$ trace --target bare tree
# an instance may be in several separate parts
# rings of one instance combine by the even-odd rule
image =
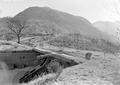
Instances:
[[[28,21],[21,17],[6,17],[4,18],[5,20],[5,24],[6,22],[5,26],[11,30],[17,37],[17,42],[20,43],[20,39],[22,35],[22,31],[26,28],[28,27],[27,22]]]

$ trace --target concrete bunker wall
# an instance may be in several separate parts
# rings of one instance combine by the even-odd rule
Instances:
[[[32,66],[37,64],[36,60],[37,62],[37,58],[36,58],[40,53],[37,52],[33,50],[28,50],[30,51],[0,51],[0,60],[5,62],[8,66],[11,65],[23,65],[23,64],[27,66]]]

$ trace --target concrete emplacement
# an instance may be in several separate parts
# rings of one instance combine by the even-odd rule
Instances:
[[[9,70],[13,73],[11,79],[12,79],[12,83],[18,83],[19,79],[23,77],[24,75],[25,77],[26,72],[30,71],[28,72],[30,72],[37,67],[40,63],[39,61],[38,63],[38,56],[47,57],[49,56],[50,58],[50,56],[55,58],[63,62],[63,61],[66,62],[67,62],[67,61],[71,63],[75,60],[71,57],[70,57],[63,55],[59,54],[55,53],[57,54],[52,54],[52,53],[48,51],[44,51],[33,49],[32,50],[28,50],[24,51],[25,50],[21,51],[0,51],[0,59],[5,62],[8,66]],[[41,68],[39,66],[37,70]],[[77,58],[76,60],[78,60]],[[71,64],[70,66],[72,66]],[[67,67],[69,67],[68,65]],[[78,62],[77,63],[78,65]]]

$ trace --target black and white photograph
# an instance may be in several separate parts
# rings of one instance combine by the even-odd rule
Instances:
[[[120,85],[120,0],[0,0],[0,85]]]

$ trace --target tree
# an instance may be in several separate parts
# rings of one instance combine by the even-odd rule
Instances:
[[[26,20],[22,17],[6,17],[4,18],[5,20],[5,26],[11,30],[16,36],[17,38],[17,42],[20,43],[20,39],[22,35],[22,31],[29,26],[27,24],[27,20]]]

